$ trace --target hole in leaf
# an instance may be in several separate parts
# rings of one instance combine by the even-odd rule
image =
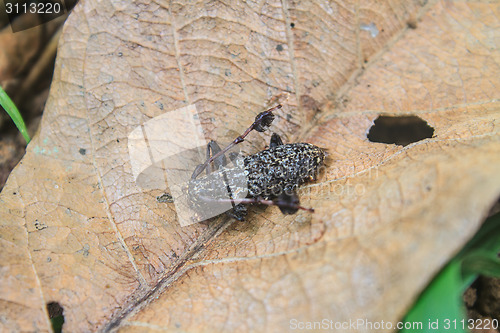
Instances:
[[[405,146],[411,143],[419,141],[428,138],[432,138],[435,129],[429,125],[426,121],[416,116],[380,116],[374,121],[374,125],[371,127],[367,136],[370,141],[375,142],[400,145]]]
[[[64,323],[64,317],[63,313],[64,311],[61,305],[57,302],[50,302],[48,303],[47,304],[47,308],[51,322],[53,330],[54,333],[59,333],[62,331],[62,327]]]

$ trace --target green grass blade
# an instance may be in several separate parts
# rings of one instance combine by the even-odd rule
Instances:
[[[30,138],[28,134],[27,129],[24,122],[22,117],[17,108],[10,98],[3,89],[4,88],[0,87],[0,104],[9,115],[25,139],[28,144],[30,142]]]
[[[463,262],[462,272],[464,277],[470,276],[474,274],[487,276],[492,277],[500,277],[500,260],[496,257],[489,257],[485,255],[479,254],[474,254],[465,258]]]
[[[478,249],[482,251],[485,250],[489,251],[493,254],[497,254],[500,249],[500,212],[487,219],[481,227],[476,234],[469,242],[460,252],[458,255],[458,257],[467,255]]]
[[[57,316],[55,317],[50,319],[51,321],[52,326],[53,330],[54,333],[58,333],[62,332],[62,327],[65,321],[64,317],[61,315],[62,316]]]
[[[417,301],[405,317],[406,323],[419,322],[423,323],[423,328],[420,332],[437,332],[441,331],[452,332],[467,332],[467,318],[461,295],[471,283],[481,274],[489,276],[500,276],[500,261],[497,254],[500,250],[500,213],[487,219],[475,236],[469,242],[440,272],[422,293]],[[401,330],[402,332],[408,333],[412,330]]]
[[[464,333],[468,332],[464,329],[464,319],[466,324],[465,309],[462,301],[460,292],[456,292],[462,290],[461,273],[460,263],[452,260],[432,282],[421,295],[417,302],[410,311],[405,318],[405,322],[410,323],[421,322],[423,328],[420,332],[427,332],[429,333],[444,332]],[[401,332],[408,333],[414,332],[411,330],[402,329]]]

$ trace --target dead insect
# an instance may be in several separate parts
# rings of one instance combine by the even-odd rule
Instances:
[[[229,157],[235,167],[228,167],[225,155],[232,147],[244,141],[245,137],[254,129],[260,132],[266,131],[274,119],[273,111],[282,107],[278,105],[268,110],[260,113],[249,128],[223,150],[214,140],[207,145],[207,160],[202,164],[197,166],[193,173],[188,186],[188,195],[191,207],[198,212],[206,212],[217,203],[231,203],[232,210],[229,214],[239,220],[243,220],[246,213],[245,204],[254,204],[277,205],[284,214],[294,214],[300,209],[313,212],[313,209],[300,206],[298,197],[296,193],[298,186],[308,180],[314,180],[319,168],[324,163],[326,153],[323,149],[308,143],[300,143],[284,144],[278,134],[274,133],[271,138],[269,148],[255,154],[241,158],[230,153]],[[198,177],[205,169],[206,175],[202,177]]]
[[[160,196],[156,196],[157,202],[162,203],[173,203],[174,201],[172,195],[168,193],[165,193]]]

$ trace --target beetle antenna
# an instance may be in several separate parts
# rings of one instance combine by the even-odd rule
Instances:
[[[238,204],[261,204],[271,206],[278,206],[283,214],[295,214],[299,210],[304,210],[313,213],[315,209],[304,207],[299,205],[299,203],[293,200],[286,199],[279,197],[274,200],[268,200],[261,198],[249,198],[227,199],[218,199],[202,196],[203,200],[222,203],[227,202],[231,202],[233,205]]]
[[[207,165],[220,156],[224,154],[233,147],[237,144],[243,142],[246,137],[251,131],[255,129],[259,132],[265,131],[270,125],[274,119],[273,111],[282,108],[282,104],[279,104],[267,110],[260,113],[256,116],[255,120],[252,124],[243,134],[239,136],[232,142],[226,147],[208,159],[203,164],[198,166],[192,176],[192,179],[194,179],[205,169]]]

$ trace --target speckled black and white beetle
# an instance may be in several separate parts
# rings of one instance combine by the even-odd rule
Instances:
[[[271,138],[269,148],[252,155],[237,159],[229,154],[229,158],[233,161],[234,167],[227,167],[225,153],[235,145],[243,142],[246,136],[254,129],[260,132],[265,131],[274,119],[273,111],[282,107],[278,105],[257,115],[253,124],[242,134],[223,150],[219,146],[214,140],[207,145],[207,160],[196,168],[188,185],[188,195],[191,207],[197,212],[204,212],[210,209],[214,203],[230,202],[233,209],[229,214],[239,220],[243,220],[246,213],[245,204],[254,204],[277,205],[284,214],[294,214],[300,209],[313,212],[313,208],[305,208],[299,205],[299,201],[296,191],[299,185],[309,180],[315,180],[319,167],[324,163],[326,153],[323,149],[308,143],[300,143],[284,144],[278,134],[274,133]],[[206,176],[198,177],[205,170]]]

